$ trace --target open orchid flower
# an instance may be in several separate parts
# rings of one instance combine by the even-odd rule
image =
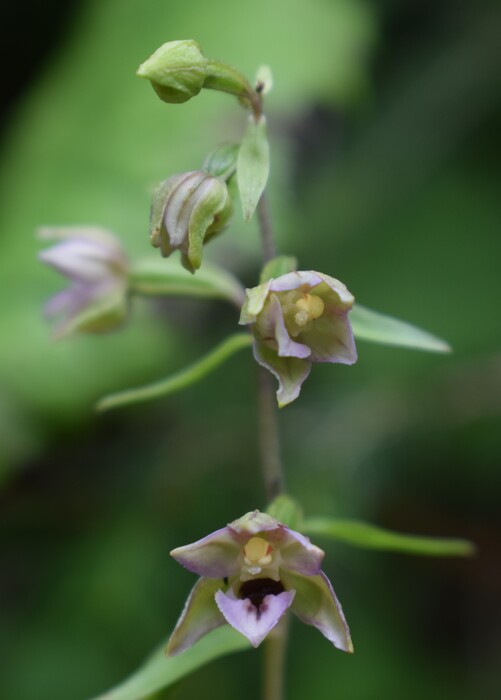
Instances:
[[[252,324],[255,341],[254,354],[257,361],[276,376],[279,382],[277,397],[279,406],[284,406],[298,397],[303,382],[309,374],[312,363],[332,363],[353,364],[358,359],[348,314],[354,302],[354,298],[343,283],[322,273],[311,271],[300,271],[285,274],[246,291],[247,297],[241,312],[240,324]]]
[[[187,569],[201,576],[190,594],[183,612],[171,636],[167,649],[167,655],[176,655],[193,645],[198,639],[213,629],[227,623],[249,639],[253,646],[257,647],[289,608],[304,622],[314,626],[339,649],[349,652],[353,651],[349,630],[341,607],[329,581],[320,568],[324,553],[301,534],[288,528],[267,514],[255,511],[247,514],[195,543],[172,550],[171,555]]]
[[[113,329],[122,323],[127,313],[127,297],[129,265],[121,243],[112,233],[99,227],[66,227],[44,228],[40,230],[39,237],[45,240],[58,240],[57,244],[39,254],[39,258],[70,280],[70,286],[52,297],[45,306],[46,315],[57,319],[54,335],[59,338],[75,331],[99,333]]]

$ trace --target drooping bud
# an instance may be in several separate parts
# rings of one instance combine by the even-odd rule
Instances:
[[[155,91],[162,100],[168,103],[184,103],[199,93],[202,88],[207,76],[207,60],[203,55],[197,42],[193,40],[179,40],[163,44],[151,57],[141,64],[136,75],[150,80]]]
[[[159,248],[163,257],[168,257],[175,250],[180,250],[182,265],[192,273],[201,266],[203,245],[225,227],[232,213],[232,204],[226,183],[222,179],[201,171],[191,172],[175,175],[160,184],[153,195],[150,223],[150,236],[152,245]]]

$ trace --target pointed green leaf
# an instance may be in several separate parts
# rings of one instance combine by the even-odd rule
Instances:
[[[296,530],[301,531],[302,527],[303,518],[301,506],[292,498],[286,494],[281,494],[274,499],[269,505],[266,510],[266,513],[285,525],[290,528]]]
[[[291,256],[286,256],[282,255],[271,259],[263,268],[260,277],[260,284],[263,284],[271,279],[279,277],[293,271],[297,270],[297,261],[295,257]]]
[[[325,517],[316,517],[304,520],[303,532],[309,535],[321,535],[357,547],[399,552],[407,554],[430,556],[471,556],[475,551],[475,546],[472,542],[462,539],[427,537],[393,532],[361,521],[346,519],[336,519]]]
[[[250,648],[250,644],[246,638],[229,626],[225,626],[208,634],[192,647],[179,656],[166,658],[165,653],[165,644],[160,648],[131,676],[113,689],[93,699],[95,700],[141,700],[173,684],[213,660],[232,653]]]
[[[210,174],[227,181],[236,171],[238,154],[239,148],[239,144],[229,143],[225,143],[220,145],[210,152],[206,158],[203,165],[203,170]]]
[[[372,310],[358,304],[355,304],[349,316],[355,337],[360,340],[365,340],[390,345],[405,347],[434,352],[450,352],[451,348],[447,342],[411,324],[381,313]]]
[[[269,171],[269,146],[266,133],[266,121],[264,115],[257,122],[251,117],[239,151],[237,163],[237,178],[244,218],[246,222],[250,220],[254,212],[267,183]]]
[[[160,381],[145,386],[108,395],[99,401],[96,409],[101,412],[115,408],[162,397],[190,386],[203,378],[239,350],[251,346],[253,341],[251,335],[246,333],[231,335],[213,350],[200,360],[188,367]]]

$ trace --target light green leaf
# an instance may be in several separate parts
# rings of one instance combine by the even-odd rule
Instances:
[[[140,261],[133,267],[130,277],[130,288],[133,293],[149,295],[159,295],[223,299],[235,304],[240,309],[245,299],[245,290],[238,280],[224,269],[206,262],[196,275],[191,274],[179,265],[177,261],[144,259]]]
[[[266,133],[266,119],[262,115],[257,123],[253,117],[249,117],[249,123],[239,151],[237,163],[237,178],[244,218],[246,222],[250,220],[254,212],[267,183],[269,171],[269,146]]]
[[[475,552],[475,545],[468,540],[447,538],[425,537],[394,532],[361,521],[346,519],[336,519],[325,517],[317,517],[304,520],[303,532],[309,535],[320,535],[358,547],[388,551],[394,551],[413,555],[436,556],[472,556]]]
[[[108,395],[99,401],[96,408],[101,412],[115,408],[145,401],[165,396],[190,386],[206,376],[239,350],[251,346],[253,341],[252,335],[245,333],[231,335],[207,355],[190,366],[162,380],[145,386]]]
[[[274,499],[269,505],[266,510],[266,513],[285,525],[295,530],[301,530],[302,528],[303,516],[301,506],[291,497],[286,494],[281,494]]]
[[[191,648],[178,656],[166,658],[164,651],[165,645],[160,648],[131,676],[121,684],[109,691],[93,699],[96,700],[141,700],[169,686],[213,660],[232,653],[250,648],[250,644],[246,638],[229,626],[225,626],[208,634]]]
[[[271,259],[263,268],[260,277],[260,284],[263,284],[271,279],[279,277],[297,269],[297,261],[295,257],[282,255]]]
[[[349,316],[355,337],[360,340],[365,340],[385,344],[411,348],[433,352],[450,352],[451,348],[447,342],[411,324],[372,310],[358,304],[355,304]]]

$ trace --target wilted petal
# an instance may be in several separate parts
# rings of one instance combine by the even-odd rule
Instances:
[[[270,371],[277,379],[279,383],[279,388],[277,392],[277,398],[279,406],[282,407],[290,403],[298,397],[301,389],[302,384],[309,375],[311,368],[311,364],[308,360],[295,357],[279,357],[278,353],[261,342],[255,340],[254,345],[254,355],[257,362]]]
[[[291,610],[304,622],[315,627],[338,648],[347,652],[353,652],[353,647],[348,626],[340,604],[327,577],[322,572],[315,576],[305,576],[289,571],[282,571],[281,576],[282,583],[289,589],[293,589],[297,592]]]
[[[235,535],[229,527],[225,527],[211,534],[200,540],[188,545],[174,549],[171,554],[182,566],[199,575],[219,579],[232,576],[238,572],[238,556],[240,552],[240,546]]]
[[[165,653],[170,656],[176,655],[190,647],[204,635],[227,622],[217,607],[214,596],[216,592],[221,586],[221,580],[201,578],[194,586],[179,620],[171,636]]]
[[[258,608],[248,599],[238,599],[231,590],[226,594],[220,589],[215,596],[216,603],[228,623],[242,634],[247,637],[254,647],[258,646],[279,620],[292,603],[295,595],[295,590],[285,591],[276,595],[265,595]]]

